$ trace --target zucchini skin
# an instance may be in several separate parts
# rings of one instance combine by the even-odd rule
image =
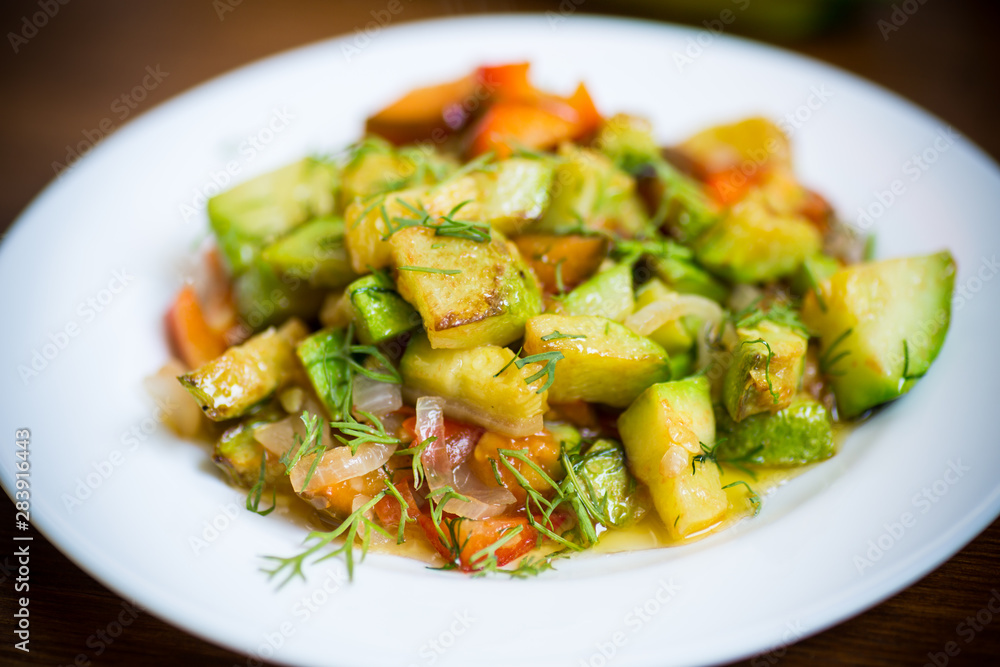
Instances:
[[[839,416],[846,418],[855,417],[874,407],[907,393],[929,369],[941,350],[950,324],[956,267],[951,254],[947,251],[925,256],[885,260],[847,266],[823,281],[805,296],[802,311],[802,321],[820,336],[820,353],[836,397]]]
[[[715,453],[720,462],[735,461],[754,465],[778,467],[793,467],[827,459],[835,453],[831,419],[828,411],[822,404],[806,394],[799,394],[788,406],[773,413],[757,414],[735,423],[725,409],[717,406],[716,417],[719,440]]]

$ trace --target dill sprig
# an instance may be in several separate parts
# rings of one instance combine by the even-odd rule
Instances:
[[[521,450],[497,449],[500,463],[513,475],[526,494],[525,506],[528,523],[542,534],[567,548],[580,551],[583,547],[568,540],[554,532],[550,527],[552,515],[565,499],[559,485]],[[547,484],[555,491],[555,497],[552,501],[535,489],[518,468],[509,459],[519,460],[530,468]],[[494,475],[499,477],[494,458],[489,460],[494,468]],[[532,509],[533,504],[541,518],[540,522]]]
[[[726,485],[722,487],[723,490],[740,485],[744,486],[746,488],[748,495],[748,499],[754,511],[754,517],[759,514],[761,507],[761,498],[747,482],[742,480],[739,480]]]
[[[819,366],[821,371],[827,375],[840,375],[844,373],[833,371],[836,364],[851,353],[850,349],[836,352],[837,348],[853,333],[853,328],[848,328],[835,339],[819,359]]]
[[[732,316],[733,325],[738,328],[751,328],[757,326],[764,320],[768,320],[775,324],[799,331],[806,337],[810,337],[810,331],[802,321],[794,308],[783,302],[776,302],[771,304],[765,309],[760,306],[760,297],[750,305]]]
[[[415,217],[390,217],[383,204],[381,211],[381,215],[387,231],[381,240],[387,240],[394,234],[403,229],[413,227],[422,227],[433,230],[436,236],[460,238],[481,243],[489,242],[492,237],[489,225],[468,220],[462,220],[455,217],[461,209],[472,202],[472,200],[463,201],[452,208],[447,214],[434,217],[419,203],[415,206],[397,197],[397,202],[409,211]]]
[[[525,383],[529,385],[544,376],[547,377],[546,382],[535,392],[540,394],[550,388],[554,381],[555,373],[555,363],[565,358],[561,352],[557,351],[550,351],[521,358],[516,355],[493,376],[497,377],[513,364],[519,370],[529,363],[540,363],[544,362],[544,367],[540,370],[529,377],[525,378]]]
[[[362,444],[371,443],[377,443],[391,445],[401,444],[401,439],[388,433],[381,421],[370,412],[361,411],[358,413],[371,423],[363,423],[356,420],[331,422],[330,426],[342,432],[335,435],[337,440],[351,448],[352,456],[356,455],[358,449]],[[347,434],[350,438],[343,437]]]
[[[276,490],[272,487],[272,496],[271,507],[265,510],[260,510],[259,506],[266,483],[266,459],[267,455],[266,451],[262,451],[261,456],[261,464],[258,479],[249,492],[246,501],[246,508],[262,516],[270,514],[276,507]]]
[[[376,531],[388,538],[393,539],[384,529],[366,516],[389,491],[383,490],[352,512],[338,527],[331,531],[311,531],[303,543],[316,542],[311,546],[298,554],[287,558],[265,555],[265,559],[277,562],[273,569],[263,569],[271,579],[287,571],[285,579],[279,584],[280,588],[296,577],[300,577],[305,580],[304,568],[308,559],[330,545],[336,539],[343,536],[345,541],[341,546],[315,559],[313,564],[344,554],[349,579],[353,579],[355,541],[360,531],[362,537],[360,562],[364,560],[370,546],[372,530]]]
[[[720,475],[723,474],[723,469],[717,458],[717,453],[718,441],[711,446],[699,441],[699,445],[703,453],[695,455],[692,459],[692,475],[696,474],[696,464],[699,463],[703,465],[707,463],[715,464]]]
[[[397,269],[404,271],[421,272],[425,273],[449,275],[457,275],[461,273],[461,270],[455,269],[444,269],[431,267],[417,266],[398,266]]]
[[[421,458],[422,454],[427,447],[437,439],[437,436],[430,436],[418,444],[412,447],[404,449],[397,449],[396,454],[401,455],[409,455],[412,457],[411,470],[413,477],[413,484],[414,488],[421,488],[426,477]]]
[[[304,439],[296,433],[293,438],[295,444],[283,454],[280,460],[285,467],[285,474],[290,475],[292,470],[304,456],[315,455],[312,464],[303,482],[303,488],[307,486],[317,468],[321,455],[325,450],[321,437],[321,420],[319,415],[313,415],[305,410],[300,417],[306,427],[307,432]]]
[[[769,392],[775,405],[779,404],[780,398],[780,394],[773,387],[770,372],[770,366],[773,356],[773,352],[768,342],[761,337],[756,339],[743,341],[740,345],[763,344],[767,350],[767,356],[765,364],[765,377]]]

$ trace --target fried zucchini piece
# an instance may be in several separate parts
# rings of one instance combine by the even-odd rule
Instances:
[[[434,230],[422,227],[410,227],[397,232],[390,239],[394,264],[398,272],[396,280],[400,295],[416,308],[423,320],[431,345],[436,348],[468,348],[486,344],[505,345],[521,337],[527,320],[541,312],[541,293],[534,277],[524,264],[516,247],[494,229],[488,241],[481,242],[469,239],[435,235]]]
[[[607,120],[594,143],[620,168],[627,172],[649,178],[651,203],[656,212],[655,219],[666,224],[677,238],[687,243],[716,223],[719,217],[719,208],[706,193],[703,185],[677,170],[664,159],[653,137],[650,123],[644,119],[619,114]]]
[[[296,373],[298,366],[294,355],[295,346],[306,334],[307,330],[301,322],[293,319],[277,330],[271,328],[254,336],[242,344],[230,348],[218,358],[178,378],[199,404],[206,415],[215,422],[241,416],[270,396]]]
[[[551,160],[513,157],[495,163],[471,175],[477,185],[479,194],[473,203],[476,208],[469,212],[463,207],[458,217],[488,224],[505,235],[514,235],[540,217],[549,205],[551,185],[555,168]]]
[[[788,138],[780,128],[768,119],[760,117],[752,117],[735,123],[718,125],[699,132],[680,144],[679,149],[696,162],[707,173],[717,173],[742,166],[746,163],[754,166],[759,170],[765,168],[791,170],[791,150]]]
[[[314,286],[335,289],[340,288],[355,279],[357,275],[352,269],[344,241],[344,221],[337,217],[327,216],[310,221],[298,227],[263,249],[261,259],[279,274],[293,276],[305,281]]]
[[[347,384],[349,380],[348,365],[343,353],[343,349],[346,343],[346,331],[342,329],[323,329],[307,337],[297,345],[295,352],[311,383],[316,394],[332,419],[339,421],[346,417],[341,409],[343,397],[348,388]]]
[[[341,202],[340,207],[343,211],[357,199],[367,199],[374,195],[408,188],[434,184],[443,180],[458,167],[455,160],[428,148],[414,146],[397,149],[380,137],[368,136],[358,145],[342,172]]]
[[[717,274],[734,281],[747,283],[764,282],[788,276],[796,272],[805,259],[820,252],[822,239],[819,231],[810,221],[797,215],[779,214],[771,211],[761,197],[751,194],[745,199],[734,205],[724,217],[694,242],[694,251],[699,262]]]
[[[875,406],[907,393],[928,370],[940,351],[949,328],[956,267],[951,254],[946,251],[931,255],[858,264],[840,270],[806,295],[802,310],[802,320],[821,337],[821,369],[830,378],[841,417],[854,417]]]
[[[246,488],[252,488],[260,478],[261,457],[264,453],[263,446],[254,439],[254,431],[258,427],[278,421],[287,415],[275,402],[267,404],[249,414],[238,423],[225,430],[216,443],[212,460],[226,472],[232,482],[237,485]],[[265,467],[265,480],[267,485],[273,485],[287,479],[284,466],[274,457],[268,457]]]
[[[634,304],[632,262],[621,262],[596,274],[573,290],[562,301],[562,313],[569,315],[586,315],[603,317],[621,323],[633,312]]]
[[[570,457],[573,474],[590,501],[603,515],[600,521],[609,527],[621,527],[627,525],[637,518],[639,507],[636,494],[637,488],[636,481],[630,472],[626,463],[624,450],[621,444],[611,439],[597,439],[584,454]]]
[[[529,363],[519,370],[512,362],[515,355],[509,348],[486,344],[470,349],[434,349],[425,335],[414,335],[400,363],[400,371],[405,387],[419,395],[430,394],[447,399],[445,410],[449,417],[478,424],[493,431],[516,437],[527,436],[540,432],[543,427],[543,415],[547,409],[546,391],[540,391],[545,382],[544,377],[527,384],[526,379],[538,373],[543,367],[539,364]]]
[[[334,212],[335,198],[339,180],[336,167],[325,162],[308,158],[247,181],[210,199],[208,203],[208,215],[220,249],[231,271],[237,275],[250,267],[256,260],[262,247],[311,218],[328,215]]]
[[[841,263],[836,259],[824,254],[819,254],[805,259],[801,267],[791,278],[791,288],[796,295],[802,296],[841,269]]]
[[[649,261],[649,265],[655,275],[667,286],[677,292],[684,294],[695,294],[712,299],[719,303],[725,303],[729,295],[729,288],[704,269],[697,265],[693,261],[674,256],[654,256]]]
[[[545,314],[529,319],[525,332],[524,349],[529,356],[549,352],[560,352],[565,359],[556,363],[553,383],[549,390],[549,400],[554,403],[565,403],[580,400],[603,403],[615,407],[626,407],[650,385],[670,379],[669,357],[662,347],[649,339],[634,333],[620,324],[601,317]]]
[[[278,276],[271,267],[261,261],[257,261],[234,279],[232,295],[240,320],[252,330],[257,332],[268,326],[277,325],[292,317],[310,318],[319,310],[325,294],[321,289],[310,286],[299,278],[291,275]]]
[[[715,443],[715,423],[708,380],[703,375],[682,380],[657,384],[648,388],[618,419],[618,427],[633,474],[649,488],[657,511],[668,531],[677,540],[711,527],[723,519],[729,507],[728,497],[722,487],[717,467],[702,459],[694,459]]]
[[[354,271],[359,274],[381,269],[390,265],[392,261],[391,247],[388,241],[389,228],[386,223],[399,218],[417,220],[423,219],[422,202],[427,192],[424,187],[393,192],[364,200],[356,200],[345,209],[345,240]]]
[[[393,281],[383,273],[375,273],[359,279],[349,285],[346,292],[350,301],[357,337],[364,344],[376,344],[396,337],[421,325],[421,317],[399,294]]]
[[[772,412],[787,407],[797,392],[802,378],[808,339],[798,331],[765,320],[755,327],[736,329],[738,343],[732,351],[733,357],[723,381],[723,400],[732,419],[738,422],[753,414],[768,411]]]
[[[574,147],[567,144],[560,148],[561,161],[556,168],[552,190],[552,199],[545,213],[531,231],[543,233],[571,233],[580,229],[581,225],[588,230],[611,233],[630,238],[647,229],[649,222],[642,202],[637,194],[635,181],[630,175],[614,166],[608,158],[592,150]]]
[[[753,415],[738,422],[733,421],[724,407],[716,406],[716,419],[719,441],[714,453],[719,461],[732,461],[744,464],[782,467],[797,466],[830,458],[834,453],[834,442],[830,415],[824,405],[807,394],[799,394],[785,407],[776,412]]]

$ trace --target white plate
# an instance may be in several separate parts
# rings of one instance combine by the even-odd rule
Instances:
[[[318,665],[602,665],[611,652],[617,665],[687,664],[735,659],[815,633],[897,592],[960,549],[1000,513],[1000,450],[995,445],[1000,383],[994,255],[1000,246],[1000,178],[994,164],[963,138],[936,141],[945,124],[879,88],[832,68],[757,44],[653,23],[549,15],[461,19],[384,29],[348,61],[355,37],[321,43],[252,65],[195,89],[128,124],[44,192],[21,217],[1,249],[0,272],[7,318],[3,333],[3,484],[12,488],[14,428],[31,428],[32,520],[72,560],[111,588],[187,631],[232,648],[287,663]],[[353,584],[339,584],[343,563],[329,560],[278,593],[258,571],[260,554],[293,554],[304,536],[302,528],[277,518],[224,510],[241,506],[244,495],[222,481],[202,447],[176,439],[157,423],[139,382],[166,358],[162,316],[179,283],[178,268],[207,226],[201,211],[187,221],[179,209],[235,159],[242,179],[315,151],[337,150],[358,136],[365,115],[412,86],[459,75],[478,63],[531,59],[538,84],[566,92],[584,78],[602,110],[645,113],[666,143],[718,121],[759,113],[780,119],[789,114],[799,173],[851,220],[898,178],[905,189],[874,223],[880,257],[951,249],[959,263],[958,285],[972,298],[957,300],[951,332],[936,365],[910,394],[855,432],[838,455],[768,497],[761,516],[687,548],[574,559],[534,581],[475,580],[427,570],[416,562],[373,555],[362,565]],[[34,352],[52,357],[38,375],[23,382],[18,366],[30,366]],[[265,129],[276,112],[294,116],[268,139]],[[921,172],[910,156],[926,152],[933,164]],[[252,134],[263,148],[254,157],[244,140]],[[694,60],[680,68],[676,55],[688,49]],[[88,497],[70,510],[65,500],[75,494]],[[208,546],[195,552],[190,538],[201,537]],[[71,324],[77,335],[59,336]]]

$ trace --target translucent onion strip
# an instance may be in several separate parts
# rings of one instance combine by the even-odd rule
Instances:
[[[303,456],[290,472],[290,480],[296,493],[312,493],[349,479],[364,475],[383,466],[389,459],[395,450],[395,446],[378,443],[363,443],[358,449],[356,454],[352,456],[350,447],[345,445],[332,448],[322,454],[308,485],[304,487],[304,482],[315,459],[315,455]]]
[[[499,486],[488,486],[478,479],[464,461],[453,467],[448,454],[444,431],[444,399],[427,396],[416,400],[416,432],[418,441],[422,442],[431,437],[435,438],[426,448],[421,457],[429,486],[432,491],[449,486],[456,492],[468,498],[468,502],[455,498],[446,502],[444,509],[451,513],[471,519],[483,519],[502,514],[516,499],[507,489]]]

